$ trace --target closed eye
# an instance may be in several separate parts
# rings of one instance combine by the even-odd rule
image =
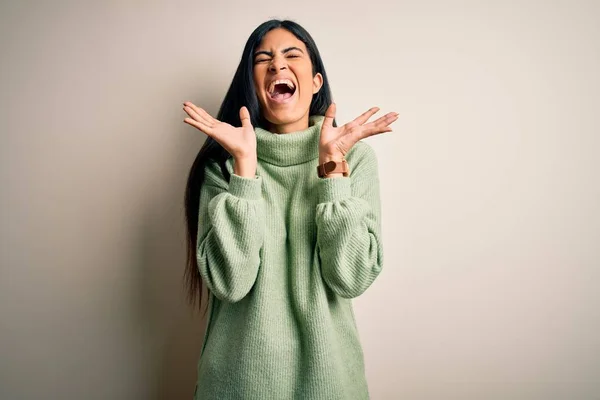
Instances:
[[[286,57],[288,58],[297,58],[301,57],[301,55],[295,54],[291,54]],[[256,62],[254,63],[260,63],[268,61],[270,61],[270,59],[258,59],[254,61]]]

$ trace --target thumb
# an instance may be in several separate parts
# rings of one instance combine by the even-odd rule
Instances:
[[[336,107],[335,103],[331,103],[331,104],[327,109],[325,115],[324,121],[323,122],[323,126],[330,127],[332,127],[333,121],[335,117],[336,111]]]
[[[252,126],[248,109],[245,106],[241,107],[240,112],[239,114],[242,126],[243,127],[247,128]]]

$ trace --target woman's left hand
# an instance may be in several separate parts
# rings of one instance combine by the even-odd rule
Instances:
[[[378,134],[392,131],[389,125],[397,120],[399,113],[391,112],[374,121],[364,124],[370,117],[380,110],[375,106],[352,121],[337,127],[333,127],[333,120],[335,117],[336,107],[334,102],[327,109],[320,134],[319,155],[319,164],[332,160],[339,161],[345,156],[355,143],[364,138]]]

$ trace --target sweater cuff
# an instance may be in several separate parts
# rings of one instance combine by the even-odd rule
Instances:
[[[350,177],[338,176],[340,177],[319,178],[317,190],[318,190],[318,203],[338,201],[351,196],[351,181]]]
[[[262,196],[262,177],[257,175],[253,178],[240,176],[236,174],[232,173],[230,176],[229,187],[229,193],[233,195],[244,199],[251,200],[259,200]]]

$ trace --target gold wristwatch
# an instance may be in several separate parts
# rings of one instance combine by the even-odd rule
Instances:
[[[343,173],[343,176],[347,177],[349,174],[349,169],[347,161],[343,159],[339,161],[331,160],[317,166],[317,171],[319,178],[323,178],[327,176],[332,173]]]

